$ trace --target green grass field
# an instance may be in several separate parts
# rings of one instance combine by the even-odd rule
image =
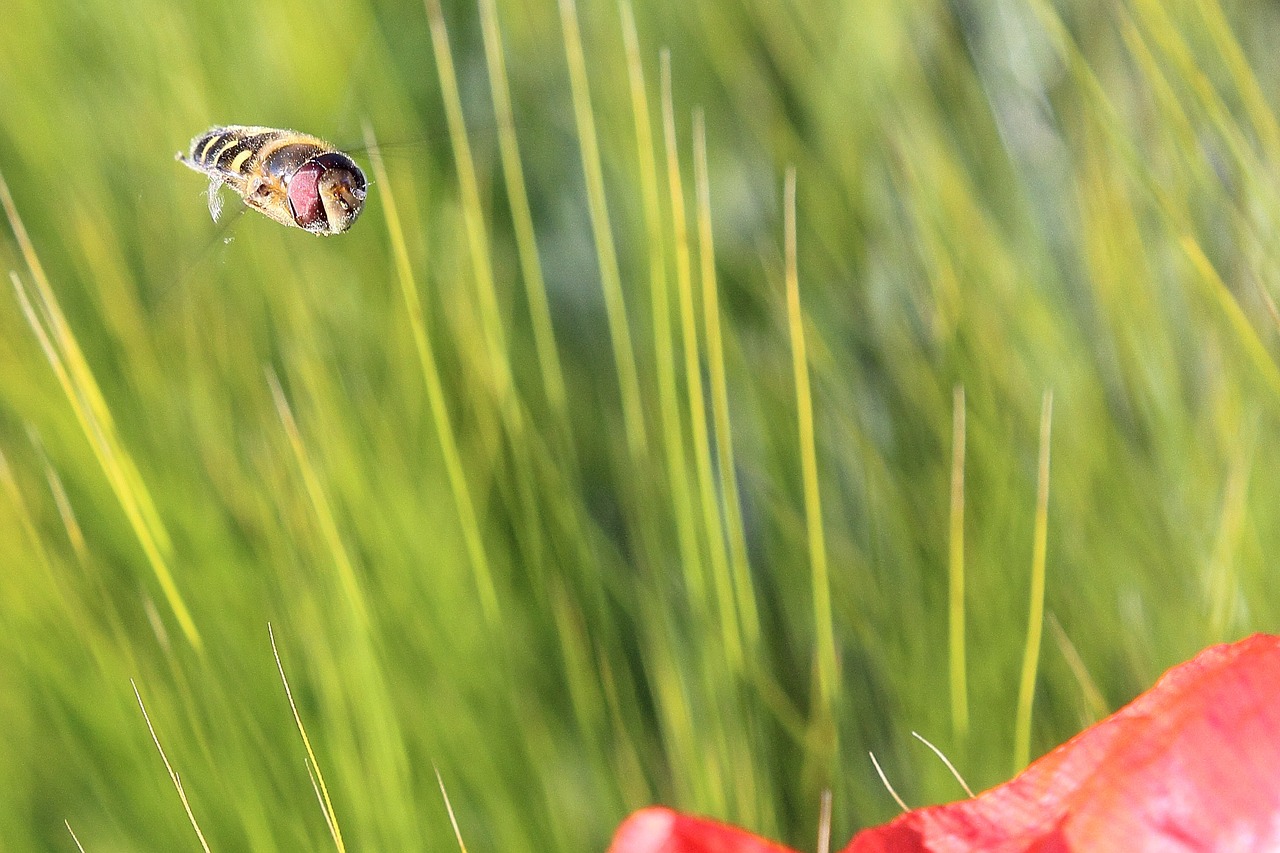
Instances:
[[[1276,10],[1258,3],[1050,0],[644,4],[557,3],[270,0],[258,5],[9,1],[0,28],[0,263],[0,848],[71,851],[115,850],[456,850],[437,769],[470,851],[600,851],[628,811],[655,802],[733,821],[807,851],[815,848],[821,791],[833,790],[835,843],[897,812],[867,753],[912,806],[964,796],[913,730],[942,748],[975,789],[990,786],[1150,685],[1162,670],[1206,645],[1277,626],[1273,555],[1280,540],[1280,312]],[[323,240],[248,212],[224,230],[209,220],[202,179],[173,160],[197,132],[224,123],[293,127],[349,148],[374,185],[352,232]],[[272,652],[269,623],[314,760],[312,765]],[[130,683],[132,679],[179,784],[167,773]]]

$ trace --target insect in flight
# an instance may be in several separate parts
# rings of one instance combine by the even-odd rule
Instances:
[[[248,126],[218,126],[192,139],[188,154],[178,153],[177,160],[210,178],[208,195],[210,214],[217,221],[222,205],[219,189],[224,185],[230,187],[247,205],[285,226],[295,226],[318,235],[340,234],[348,230],[362,211],[367,193],[367,179],[351,157],[318,138],[288,130]]]

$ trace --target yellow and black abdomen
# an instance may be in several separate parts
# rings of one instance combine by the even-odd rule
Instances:
[[[231,126],[212,129],[193,140],[186,160],[187,164],[208,174],[219,173],[230,175],[247,176],[260,160],[259,154],[264,147],[289,135],[286,131],[258,127]]]

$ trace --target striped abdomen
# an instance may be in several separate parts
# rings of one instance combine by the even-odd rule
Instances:
[[[187,160],[189,165],[210,174],[217,173],[241,177],[264,173],[280,177],[289,175],[309,159],[332,149],[327,143],[313,137],[291,131],[260,127],[231,126],[212,129],[193,140]]]

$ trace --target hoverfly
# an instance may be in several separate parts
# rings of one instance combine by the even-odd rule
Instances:
[[[289,130],[247,126],[218,126],[192,139],[188,154],[178,153],[177,160],[210,178],[208,195],[210,214],[217,221],[222,205],[219,189],[225,184],[241,197],[246,205],[284,225],[298,227],[319,236],[347,232],[363,208],[367,189],[366,176],[348,155],[321,139]]]

